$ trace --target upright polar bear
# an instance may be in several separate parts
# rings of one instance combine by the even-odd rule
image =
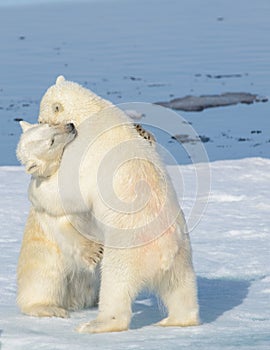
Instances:
[[[171,183],[155,150],[148,142],[139,136],[129,118],[120,109],[79,85],[65,80],[61,75],[53,86],[48,89],[41,101],[39,119],[41,123],[53,124],[74,122],[78,131],[78,136],[64,152],[58,173],[48,181],[37,182],[32,178],[29,193],[30,199],[35,209],[31,211],[28,222],[38,223],[39,228],[55,235],[70,236],[77,232],[84,236],[98,241],[104,244],[104,252],[99,300],[99,311],[97,319],[78,327],[78,332],[105,332],[120,331],[128,329],[131,317],[131,303],[142,288],[151,289],[158,293],[168,310],[168,317],[159,323],[163,326],[190,326],[199,324],[196,281],[192,263],[190,243],[183,216]],[[51,197],[50,204],[46,195],[49,190]],[[28,223],[26,231],[32,229]]]

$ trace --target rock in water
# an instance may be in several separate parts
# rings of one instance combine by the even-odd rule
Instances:
[[[235,105],[239,103],[250,104],[257,102],[267,102],[268,98],[264,97],[260,97],[256,94],[247,93],[241,92],[230,92],[217,95],[209,95],[193,96],[189,95],[181,98],[176,98],[171,100],[167,102],[157,102],[156,104],[173,109],[177,110],[190,111],[201,111],[207,108],[219,107],[224,106]]]

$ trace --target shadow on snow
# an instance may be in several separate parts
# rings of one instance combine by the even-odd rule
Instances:
[[[211,279],[198,277],[198,294],[200,309],[200,318],[202,323],[209,323],[213,322],[223,314],[226,312],[231,310],[241,304],[247,296],[250,285],[250,281],[227,279]],[[135,329],[155,324],[156,323],[166,316],[165,310],[161,303],[154,297],[142,292],[136,300],[133,306],[133,316],[130,329]]]

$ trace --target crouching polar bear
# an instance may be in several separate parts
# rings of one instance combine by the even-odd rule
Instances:
[[[55,85],[49,88],[41,100],[39,122],[51,125],[75,123],[79,135],[64,149],[59,169],[54,175],[48,178],[32,178],[29,190],[29,196],[33,207],[29,216],[25,234],[29,231],[39,229],[55,237],[61,236],[61,240],[77,234],[104,246],[104,253],[101,265],[101,283],[99,297],[99,311],[96,319],[78,327],[78,332],[105,332],[120,331],[128,329],[131,317],[131,303],[142,288],[151,289],[157,293],[168,310],[168,316],[158,324],[165,326],[190,326],[199,324],[196,281],[192,263],[190,243],[183,216],[171,183],[155,149],[150,143],[139,135],[127,115],[115,106],[79,85],[66,80],[60,75]],[[60,283],[59,289],[66,287]],[[54,273],[50,267],[47,272]]]
[[[69,234],[62,235],[60,230],[55,232],[47,226],[46,212],[41,212],[40,207],[33,204],[26,227],[18,263],[17,277],[18,291],[17,301],[19,306],[24,313],[34,316],[49,316],[68,317],[68,310],[75,310],[91,306],[97,303],[99,287],[99,264],[103,251],[103,246],[82,236],[79,232],[74,231]],[[20,122],[23,132],[17,147],[17,157],[25,167],[27,172],[32,175],[32,182],[36,185],[43,183],[50,183],[59,167],[64,149],[76,136],[76,128],[70,123],[59,126],[53,126],[36,124],[32,125],[26,122]],[[48,186],[45,195],[48,206],[53,206]]]

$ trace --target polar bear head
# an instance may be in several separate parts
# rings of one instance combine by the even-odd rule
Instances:
[[[59,76],[56,80],[56,83],[47,90],[42,99],[40,105],[39,122],[52,124],[73,122],[76,126],[88,118],[92,115],[97,113],[106,108],[112,107],[112,104],[108,101],[101,98],[91,91],[74,82],[66,80],[63,76]]]
[[[52,175],[58,170],[63,152],[68,143],[70,143],[76,136],[77,132],[73,124],[71,123],[62,124],[51,126],[47,124],[32,124],[22,121],[20,123],[23,133],[18,144],[16,153],[19,160],[26,168],[26,172],[33,175],[33,176],[48,177]]]

